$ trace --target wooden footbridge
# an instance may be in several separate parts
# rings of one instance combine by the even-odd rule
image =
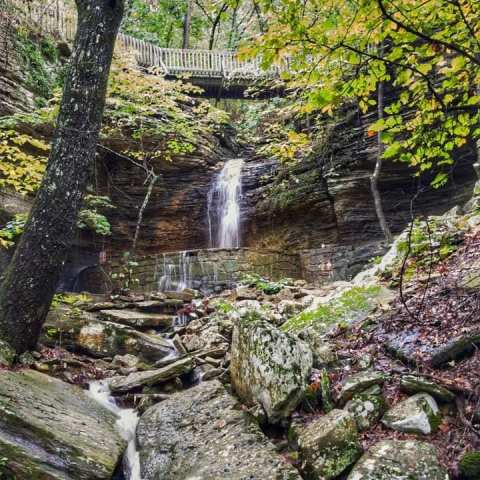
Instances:
[[[163,75],[167,78],[181,78],[203,89],[202,95],[206,97],[223,98],[244,98],[244,93],[248,88],[261,83],[266,85],[279,76],[286,67],[275,67],[263,69],[259,58],[243,60],[233,51],[161,48],[151,43],[120,33],[118,37],[118,43],[124,48],[133,52],[140,67],[152,73]],[[75,36],[76,26],[75,12],[65,7],[61,1],[37,2],[30,0],[5,0],[12,8],[12,14],[21,22],[26,22],[43,33],[51,34],[68,42],[72,42]],[[267,96],[280,92],[266,91]]]

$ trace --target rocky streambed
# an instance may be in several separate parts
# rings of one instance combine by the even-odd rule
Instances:
[[[394,283],[381,280],[381,271],[388,262],[388,256],[352,282],[335,282],[318,288],[301,281],[272,282],[252,276],[235,289],[204,297],[194,290],[110,296],[65,296],[58,298],[44,327],[38,350],[22,357],[20,367],[0,370],[0,478],[177,480],[314,479],[380,480],[478,478],[478,407],[475,336],[469,336],[473,327],[463,321],[463,336],[451,335],[442,365],[418,356],[426,346],[442,349],[442,338],[431,339],[423,323],[421,341],[411,346],[410,361],[390,347],[394,333],[410,338],[408,323],[400,331],[391,319],[399,298]],[[470,222],[462,245],[450,261],[459,261],[468,250],[470,290],[473,262],[471,243],[478,237],[475,222]]]

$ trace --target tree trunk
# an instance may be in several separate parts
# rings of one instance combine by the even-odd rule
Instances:
[[[384,146],[381,137],[381,132],[378,132],[377,138],[378,146],[378,151],[376,163],[374,171],[371,177],[371,189],[374,201],[376,213],[382,231],[388,244],[392,243],[393,239],[392,235],[386,220],[381,199],[381,196],[378,187],[378,183],[381,173],[382,165],[383,161],[382,158],[384,151]],[[378,118],[379,120],[384,118],[384,83],[380,80],[378,87],[378,95],[377,99],[378,113]]]
[[[104,107],[108,77],[111,64],[115,40],[123,14],[124,0],[76,0],[78,15],[78,25],[71,62],[65,84],[63,96],[47,168],[24,231],[11,263],[1,278],[0,295],[0,338],[7,341],[18,353],[34,348],[51,303],[75,231],[78,212],[93,164]]]
[[[183,27],[183,32],[182,49],[189,49],[190,47],[191,20],[192,16],[193,4],[191,0],[187,0],[187,6],[184,18]]]

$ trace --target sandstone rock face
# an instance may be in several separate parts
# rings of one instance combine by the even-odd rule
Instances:
[[[438,406],[433,397],[424,393],[419,393],[397,404],[388,411],[382,419],[382,423],[389,428],[403,432],[411,433],[430,434],[438,427],[440,417]]]
[[[391,440],[385,440],[376,444],[369,449],[354,467],[347,480],[404,480],[408,479],[425,480],[449,480],[448,474],[439,464],[434,446],[424,442],[408,440],[407,441]]]
[[[200,480],[301,480],[298,472],[282,460],[256,424],[238,406],[236,401],[218,381],[205,382],[189,390],[174,395],[170,398],[150,408],[141,418],[137,431],[137,439],[141,462],[141,474],[143,480],[156,480],[160,479],[177,480],[193,479]]]
[[[231,364],[230,369],[232,386],[242,401],[249,405],[260,404],[264,410],[270,422],[278,422],[288,417],[303,398],[312,367],[313,360],[311,351],[307,345],[290,334],[285,333],[255,315],[244,315],[235,326],[233,334],[231,350]]]
[[[81,389],[34,371],[27,370],[18,372],[4,371],[0,372],[0,457],[7,459],[7,472],[12,472],[17,479],[74,480],[106,480],[111,478],[124,450],[125,445],[115,428],[116,417],[89,397]]]
[[[155,362],[174,353],[174,349],[171,343],[159,336],[147,334],[119,324],[98,319],[95,315],[83,311],[80,316],[71,316],[68,309],[57,308],[51,311],[42,329],[42,333],[39,342],[48,346],[61,346],[70,350],[84,352],[96,357],[112,357],[118,354],[131,354],[136,355],[146,362]]]
[[[360,457],[361,452],[355,420],[351,414],[342,410],[332,410],[330,413],[313,421],[305,427],[300,429],[293,427],[298,438],[298,444],[302,459],[306,465],[306,471],[310,474],[310,478],[330,480],[336,478]]]

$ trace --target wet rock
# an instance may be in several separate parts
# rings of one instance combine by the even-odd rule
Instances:
[[[124,354],[126,355],[117,355],[113,358],[112,365],[116,367],[121,367],[134,368],[138,366],[140,362],[140,360],[137,356],[129,354]]]
[[[144,300],[146,301],[139,302],[135,304],[135,306],[138,310],[146,312],[156,312],[163,311],[165,307],[165,302],[160,300]]]
[[[429,395],[424,393],[419,393],[395,405],[386,413],[382,419],[382,423],[387,427],[402,432],[422,434],[429,434],[436,430],[439,424],[440,416],[438,406],[434,398]]]
[[[155,313],[147,313],[128,310],[103,310],[99,313],[108,320],[135,328],[169,328],[173,326],[174,316]]]
[[[404,441],[396,440],[384,440],[374,445],[362,457],[354,467],[347,480],[405,480],[409,479],[422,480],[449,480],[448,473],[440,466],[434,446],[424,442],[408,440]]]
[[[103,310],[118,308],[117,304],[111,302],[105,301],[107,302],[102,302],[90,303],[81,308],[87,311],[92,312]]]
[[[371,427],[383,414],[385,410],[385,401],[378,386],[375,386],[361,393],[355,394],[351,400],[347,402],[344,409],[352,414],[356,422],[358,430],[363,431]]]
[[[346,378],[342,386],[339,396],[340,402],[345,402],[351,399],[355,393],[359,393],[374,385],[379,385],[383,384],[385,380],[385,376],[382,372],[371,370],[366,370],[350,376]]]
[[[356,424],[352,415],[344,410],[332,410],[330,413],[313,421],[305,427],[292,427],[297,438],[299,448],[306,471],[310,478],[329,480],[337,477],[356,461],[361,455],[362,450],[359,442]]]
[[[181,291],[168,291],[164,292],[166,299],[176,300],[178,301],[190,303],[195,297],[197,293],[193,290],[189,289],[185,289]]]
[[[165,382],[186,373],[192,371],[194,367],[194,363],[192,358],[186,357],[162,368],[148,371],[131,373],[131,374],[125,377],[115,377],[109,380],[109,388],[113,393],[126,392],[144,386],[149,386]]]
[[[113,357],[117,355],[131,354],[136,355],[146,362],[154,362],[164,358],[175,352],[171,343],[157,335],[151,335],[134,330],[126,326],[98,319],[91,313],[83,312],[79,315],[74,314],[69,309],[57,308],[50,312],[45,323],[42,328],[40,343],[47,346],[54,347],[60,346],[72,351],[86,353],[95,357]]]
[[[0,458],[6,458],[6,478],[10,472],[13,478],[22,479],[57,479],[106,480],[111,478],[126,445],[115,428],[116,416],[92,399],[79,388],[33,370],[26,370],[18,372],[4,371],[0,372]]]
[[[243,402],[251,406],[258,404],[262,406],[270,422],[280,422],[289,416],[296,407],[303,399],[312,367],[312,353],[306,344],[292,335],[283,332],[255,315],[241,317],[235,326],[232,340],[230,373],[233,387]]]
[[[214,380],[177,394],[147,410],[140,420],[137,431],[137,440],[141,463],[142,480],[155,480],[159,479],[178,480],[192,479],[203,480],[301,480],[298,472],[281,458],[259,428],[246,413],[239,408],[236,400],[229,394],[219,382]]]
[[[225,372],[220,368],[213,368],[211,369],[210,369],[202,375],[202,381],[206,381],[211,380],[220,376]]]
[[[437,400],[441,402],[451,402],[455,401],[455,394],[446,388],[434,382],[423,377],[411,375],[406,375],[401,378],[400,386],[402,390],[409,394],[422,393],[427,393],[434,397]]]

